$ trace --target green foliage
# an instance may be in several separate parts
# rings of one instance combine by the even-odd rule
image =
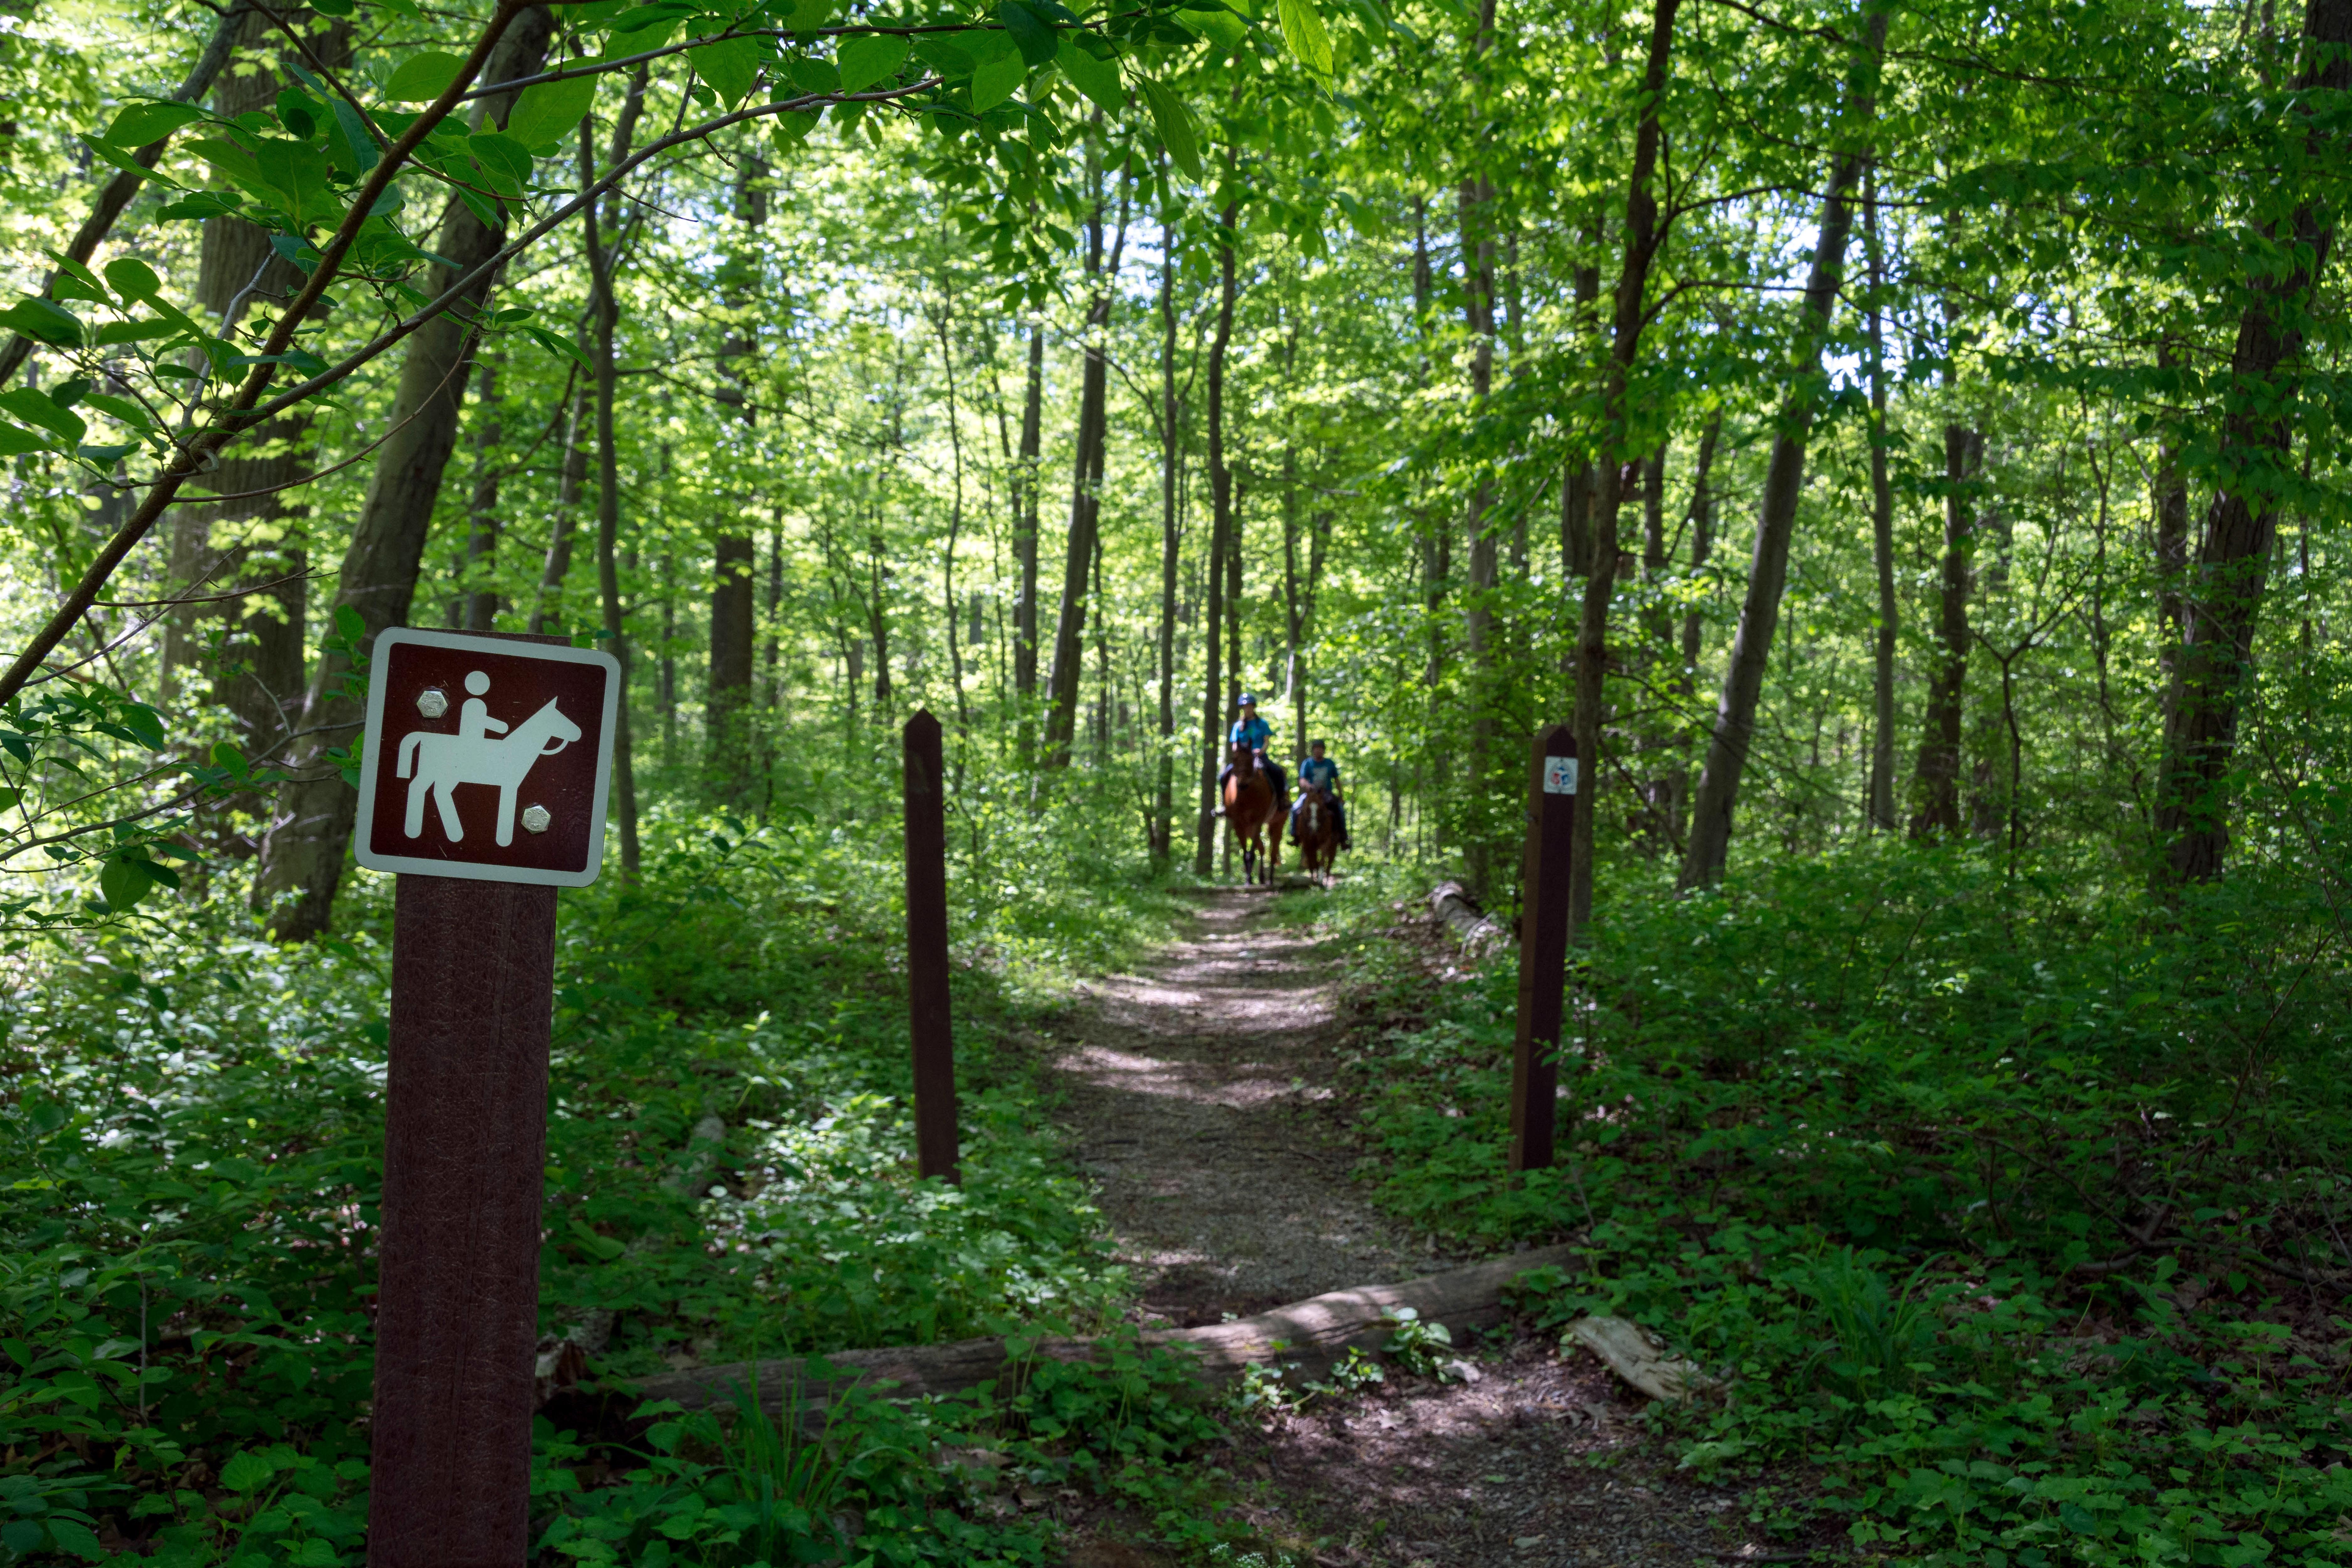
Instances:
[[[1723,1398],[1652,1411],[1693,1469],[1803,1462],[1822,1479],[1819,1496],[1769,1487],[1757,1517],[1781,1529],[1826,1511],[1867,1549],[1930,1563],[2341,1562],[2351,1325],[2331,1291],[2306,1289],[2298,1274],[2329,1267],[2352,1124],[2343,1089],[2342,972],[2301,962],[2330,919],[2276,882],[2210,890],[2182,918],[2053,873],[2011,880],[1970,857],[1895,847],[1790,864],[1733,891],[1629,906],[1599,932],[1578,984],[1581,1036],[1562,1062],[1562,1163],[1513,1184],[1502,1170],[1515,973],[1502,963],[1434,986],[1402,973],[1385,984],[1391,1025],[1362,1054],[1382,1200],[1430,1228],[1487,1243],[1563,1232],[1581,1241],[1579,1265],[1530,1281],[1525,1304],[1545,1324],[1595,1311],[1633,1317],[1729,1386]]]

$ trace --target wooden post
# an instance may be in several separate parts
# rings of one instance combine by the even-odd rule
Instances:
[[[1547,1168],[1553,1163],[1559,1052],[1563,1034],[1573,824],[1578,784],[1577,750],[1571,728],[1560,724],[1538,733],[1531,747],[1527,836],[1523,863],[1517,1029],[1511,1097],[1513,1172]]]
[[[520,1568],[528,1554],[533,1377],[557,901],[556,887],[400,874],[396,885],[376,1333],[368,1562],[371,1568]]]
[[[949,945],[945,865],[944,778],[941,726],[926,709],[909,718],[903,732],[906,885],[911,1038],[919,1174],[959,1184],[959,1142],[949,979]]]

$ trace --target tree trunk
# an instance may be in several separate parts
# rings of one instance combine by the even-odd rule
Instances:
[[[2290,219],[2264,234],[2262,255],[2284,248],[2287,258],[2251,280],[2233,354],[2216,465],[2226,479],[2208,508],[2198,555],[2183,607],[2183,630],[2158,790],[2156,832],[2162,853],[2155,870],[2158,887],[2219,877],[2228,844],[2229,773],[2241,711],[2253,677],[2252,649],[2275,538],[2279,494],[2291,479],[2288,459],[2303,370],[2305,326],[2334,239],[2333,216],[2315,193],[2303,195]],[[2352,0],[2308,0],[2295,100],[2329,101],[2352,85]],[[2315,122],[2305,142],[2315,170],[2340,168],[2345,152],[2340,116]]]
[[[725,804],[740,805],[750,797],[754,783],[752,685],[757,615],[755,544],[747,516],[750,495],[724,496],[724,517],[715,539],[706,717],[707,776],[715,796]],[[745,275],[756,255],[756,235],[767,219],[766,166],[759,158],[746,155],[739,162],[733,207],[737,227],[724,297],[731,322],[721,347],[719,402],[735,406],[747,431],[755,424],[756,409],[746,382],[757,341],[745,318],[757,290],[747,289]]]
[[[1019,579],[1015,615],[1013,657],[1019,762],[1024,773],[1033,765],[1038,643],[1039,543],[1044,339],[1043,323],[1033,323],[1030,335],[1019,459],[1014,475],[1014,520],[1013,550]]]
[[[1898,615],[1894,559],[1894,495],[1888,470],[1888,396],[1885,383],[1883,310],[1884,258],[1878,227],[1874,163],[1865,174],[1864,218],[1870,289],[1867,321],[1870,349],[1870,426],[1874,558],[1877,595],[1874,668],[1874,730],[1867,817],[1873,832],[1893,832],[1897,825],[1894,803],[1895,674]]]
[[[598,578],[606,649],[618,660],[620,689],[615,718],[612,798],[618,816],[624,875],[634,881],[640,871],[641,851],[634,775],[631,715],[632,657],[620,595],[617,542],[620,506],[615,417],[617,368],[614,343],[619,311],[614,279],[623,244],[621,203],[617,193],[606,199],[603,225],[593,203],[583,211],[583,238],[591,267],[590,307],[599,468]],[[640,66],[633,78],[614,132],[608,168],[627,158],[648,80],[647,68]],[[582,187],[585,190],[595,179],[590,121],[583,119],[580,147]],[[610,229],[609,240],[599,229]]]
[[[1953,424],[1944,430],[1946,497],[1945,531],[1935,667],[1927,692],[1923,737],[1914,773],[1919,805],[1908,826],[1913,838],[1960,831],[1958,781],[1966,670],[1970,637],[1967,610],[1975,529],[1973,488],[1982,461],[1981,433]]]
[[[1690,800],[1689,775],[1693,732],[1692,714],[1704,622],[1696,603],[1685,614],[1680,629],[1675,671],[1671,689],[1678,731],[1677,757],[1670,787],[1670,830],[1675,840],[1682,841],[1686,832]],[[1713,538],[1712,468],[1719,446],[1723,419],[1720,410],[1712,415],[1703,431],[1695,465],[1693,489],[1687,514],[1691,536],[1690,575],[1697,581],[1711,555]]]
[[[1852,196],[1869,155],[1858,150],[1836,158],[1823,199],[1817,247],[1803,303],[1792,388],[1782,405],[1763,490],[1747,594],[1727,668],[1718,711],[1695,798],[1680,885],[1685,888],[1713,883],[1725,870],[1738,789],[1753,740],[1757,710],[1780,612],[1811,426],[1821,399],[1822,360],[1844,265],[1854,210]],[[1875,81],[1886,30],[1886,12],[1871,11],[1864,47],[1848,89],[1849,124],[1865,140],[1874,110]]]
[[[2158,655],[2168,719],[2172,709],[2185,614],[2183,593],[2189,564],[2189,499],[2181,460],[2181,440],[2169,431],[2159,444],[2154,487],[2155,557],[2159,618]],[[2163,371],[2178,371],[2186,358],[2180,341],[2168,337],[2158,347],[2158,368]]]
[[[483,365],[476,405],[481,412],[482,425],[476,440],[476,479],[467,507],[468,528],[463,579],[467,591],[463,596],[462,626],[468,631],[495,631],[499,597],[494,584],[499,525],[497,515],[500,481],[499,453],[502,437],[501,401],[496,390],[496,366]]]
[[[178,508],[173,534],[171,579],[176,589],[205,595],[243,590],[248,597],[174,610],[167,623],[161,682],[165,702],[171,700],[179,672],[196,664],[200,624],[215,615],[228,621],[228,636],[211,674],[214,696],[234,717],[236,743],[257,760],[284,744],[302,703],[306,633],[307,505],[292,487],[309,462],[310,411],[298,407],[259,429],[203,480],[205,489],[241,499]],[[301,282],[296,268],[273,252],[268,231],[243,219],[223,216],[203,222],[196,298],[224,336],[253,306],[288,298]],[[226,118],[267,107],[285,82],[279,71],[263,68],[245,76],[229,73],[213,95],[215,110]],[[349,27],[320,24],[321,35],[311,46],[330,68],[349,63]],[[267,51],[281,37],[263,17],[247,11],[236,39],[241,47]]]
[[[589,394],[584,385],[568,394],[563,451],[561,465],[557,500],[539,591],[527,628],[531,636],[544,635],[551,622],[561,622],[561,591],[568,574],[578,505],[585,482],[586,450],[584,439]]]
[[[1617,575],[1617,513],[1622,500],[1623,476],[1620,453],[1625,446],[1628,384],[1644,323],[1646,285],[1657,246],[1657,202],[1651,189],[1661,141],[1660,112],[1666,85],[1677,0],[1654,0],[1629,184],[1623,264],[1615,294],[1611,347],[1602,384],[1600,504],[1593,531],[1593,552],[1581,607],[1576,658],[1574,724],[1585,799],[1574,816],[1570,908],[1570,931],[1581,933],[1591,923],[1596,806],[1608,658],[1608,619]]]
[[[1465,517],[1465,533],[1470,548],[1470,580],[1463,608],[1469,725],[1464,783],[1466,800],[1482,799],[1494,782],[1487,777],[1496,749],[1496,663],[1494,647],[1494,596],[1497,582],[1498,551],[1489,515],[1493,501],[1492,484],[1483,477],[1475,484]],[[1465,269],[1464,322],[1472,341],[1470,417],[1479,418],[1492,392],[1494,349],[1494,246],[1491,221],[1492,185],[1475,175],[1461,182],[1457,199]],[[1487,832],[1474,827],[1464,841],[1465,878],[1474,895],[1486,900],[1496,896],[1495,872],[1508,858]],[[1481,57],[1491,45],[1494,0],[1485,0],[1478,47]]]
[[[490,284],[487,279],[463,306],[438,316],[414,333],[385,425],[391,433],[376,455],[374,471],[342,563],[336,605],[360,616],[362,644],[407,619],[433,510],[454,441],[473,332],[466,321],[480,311]],[[324,931],[330,920],[353,825],[357,799],[326,752],[356,745],[364,718],[362,703],[346,687],[352,665],[349,650],[323,653],[310,681],[301,728],[310,732],[290,782],[281,787],[253,895],[280,940],[306,941]],[[503,247],[508,214],[500,204],[496,226],[486,226],[463,203],[451,200],[431,250],[456,267],[434,266],[425,290],[435,296]],[[520,15],[496,47],[486,74],[494,82],[531,75],[541,69],[554,26],[545,6],[533,6]],[[503,121],[510,94],[478,100],[474,126]]]
[[[1173,238],[1163,220],[1161,237],[1162,261],[1160,300],[1161,321],[1162,552],[1157,647],[1159,762],[1157,765],[1150,848],[1154,870],[1165,870],[1172,856],[1175,627],[1181,560],[1177,471],[1180,438],[1175,372],[1177,332],[1173,294],[1177,257]]]
[[[1221,667],[1221,625],[1224,614],[1223,569],[1232,527],[1232,478],[1224,448],[1224,378],[1236,295],[1235,259],[1237,204],[1229,203],[1220,215],[1220,304],[1207,366],[1206,409],[1208,459],[1213,513],[1211,542],[1206,563],[1206,600],[1203,623],[1204,665],[1201,795],[1195,861],[1195,875],[1207,876],[1212,872],[1215,844],[1215,784],[1223,756],[1223,672]]]
[[[1107,437],[1108,324],[1115,297],[1119,251],[1123,249],[1128,195],[1122,182],[1118,238],[1106,262],[1103,173],[1097,153],[1091,154],[1094,198],[1089,216],[1087,267],[1090,300],[1085,321],[1086,336],[1066,555],[1048,689],[1045,767],[1066,769],[1071,758],[1083,662],[1087,578],[1096,554]]]

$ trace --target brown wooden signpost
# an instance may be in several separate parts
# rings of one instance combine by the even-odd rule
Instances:
[[[591,883],[600,870],[620,673],[611,655],[572,648],[563,640],[392,629],[374,644],[355,846],[361,865],[397,872],[379,1269],[369,1541],[370,1568],[520,1568],[528,1555],[529,1472],[557,888]]]
[[[1527,837],[1523,863],[1517,1011],[1512,1089],[1512,1170],[1549,1168],[1554,1157],[1558,1058],[1563,1035],[1572,833],[1579,783],[1577,750],[1570,728],[1561,724],[1538,733],[1531,747]]]
[[[960,1183],[959,1139],[949,979],[949,944],[945,863],[944,776],[941,726],[928,710],[919,710],[903,727],[906,890],[910,1015],[919,1174]]]

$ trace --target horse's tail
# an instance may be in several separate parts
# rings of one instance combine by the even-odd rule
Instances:
[[[417,754],[426,731],[411,731],[400,742],[398,752],[396,776],[404,780],[411,777]]]

